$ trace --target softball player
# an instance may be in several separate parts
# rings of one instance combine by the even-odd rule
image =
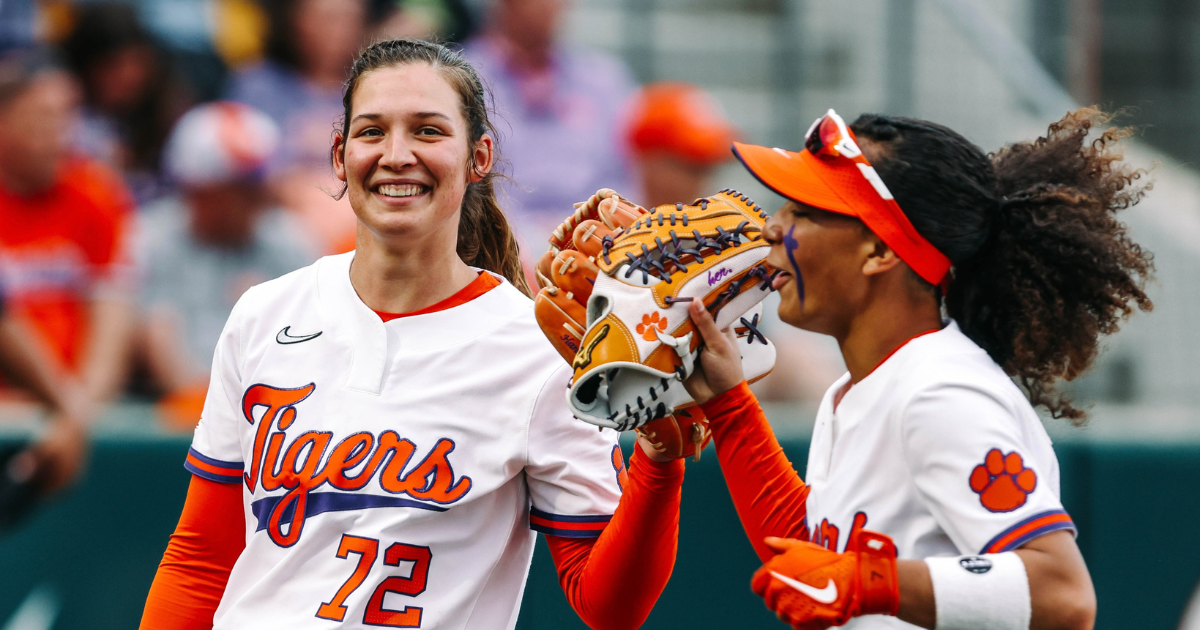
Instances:
[[[537,530],[547,535],[567,598],[585,621],[596,629],[640,626],[668,580],[675,558],[682,461],[658,462],[654,450],[636,447],[628,476],[613,431],[600,431],[571,417],[563,393],[571,372],[537,327],[512,236],[491,190],[495,149],[480,78],[460,56],[437,44],[397,39],[371,46],[355,61],[344,99],[345,119],[332,147],[332,163],[358,218],[357,249],[250,289],[237,304],[218,343],[207,401],[185,466],[194,474],[181,520],[172,537],[147,601],[142,628],[512,628],[515,624]]]
[[[1089,129],[1108,120],[1095,110],[1079,110],[1053,125],[1045,138],[1008,146],[990,157],[946,127],[918,120],[867,115],[848,126],[832,110],[812,126],[802,152],[734,144],[736,154],[757,178],[790,201],[770,219],[764,236],[770,241],[783,322],[836,337],[849,371],[828,390],[818,410],[804,483],[791,468],[741,375],[737,351],[701,308],[692,313],[706,341],[701,373],[687,384],[710,420],[719,459],[743,523],[764,564],[751,586],[781,618],[797,628],[852,627],[1023,630],[1030,628],[1091,628],[1096,606],[1091,580],[1073,537],[1075,526],[1060,504],[1057,460],[1033,406],[1044,405],[1053,415],[1079,419],[1083,414],[1053,391],[1054,380],[1077,376],[1096,356],[1098,340],[1136,307],[1151,308],[1142,286],[1151,269],[1149,256],[1128,239],[1113,212],[1138,202],[1140,173],[1124,166],[1111,146],[1124,133],[1110,129],[1089,142]]]

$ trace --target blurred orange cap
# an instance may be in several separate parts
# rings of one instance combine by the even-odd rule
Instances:
[[[700,165],[714,165],[731,158],[730,145],[739,135],[735,127],[728,121],[717,102],[708,94],[696,86],[680,82],[661,82],[645,85],[633,99],[628,134],[630,144],[636,153],[664,152]]]

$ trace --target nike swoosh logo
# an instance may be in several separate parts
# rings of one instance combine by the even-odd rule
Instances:
[[[770,571],[771,575],[785,584],[797,590],[816,601],[823,604],[831,604],[836,601],[838,594],[836,584],[830,579],[824,588],[818,589],[810,585],[806,584],[773,571]]]
[[[323,331],[319,331],[313,334],[297,336],[293,336],[289,334],[290,326],[286,326],[278,332],[276,339],[277,343],[286,345],[300,343],[314,339],[320,336]]]

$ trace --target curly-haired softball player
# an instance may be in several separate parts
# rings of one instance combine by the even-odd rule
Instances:
[[[654,449],[636,448],[628,475],[614,433],[572,419],[563,395],[571,373],[536,323],[511,232],[493,195],[491,168],[496,156],[482,85],[473,68],[445,46],[397,39],[372,45],[355,62],[344,99],[345,119],[332,147],[332,163],[358,218],[357,249],[250,289],[236,305],[217,348],[207,401],[185,465],[193,475],[181,521],[168,546],[146,604],[142,627],[155,630],[190,628],[512,628],[515,624],[537,530],[547,534],[562,586],[575,610],[593,628],[632,628],[642,624],[669,577],[675,556],[683,461],[658,462]]]
[[[1030,628],[1091,628],[1097,606],[1090,578],[1072,534],[1076,528],[1060,504],[1057,460],[1033,406],[1076,420],[1083,414],[1052,390],[1055,379],[1078,376],[1096,356],[1099,335],[1114,332],[1121,317],[1151,306],[1141,287],[1151,270],[1150,257],[1129,240],[1113,213],[1140,199],[1139,173],[1125,166],[1112,146],[1124,133],[1110,129],[1090,143],[1089,130],[1108,121],[1096,110],[1078,110],[1051,126],[1046,137],[1007,146],[989,157],[960,135],[942,126],[919,120],[866,115],[848,126],[832,111],[815,123],[801,152],[735,144],[736,154],[757,178],[790,201],[772,217],[763,235],[773,244],[769,262],[782,271],[773,283],[781,292],[780,316],[787,324],[836,337],[849,371],[829,389],[819,407],[804,483],[792,469],[742,378],[737,351],[701,308],[691,310],[708,345],[689,387],[710,420],[719,459],[743,524],[763,564],[751,586],[781,618],[797,628],[849,627],[1026,630]]]

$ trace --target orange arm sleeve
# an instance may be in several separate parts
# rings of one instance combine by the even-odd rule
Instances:
[[[245,546],[245,528],[241,484],[219,483],[193,475],[180,521],[171,537],[149,592],[140,626],[141,630],[208,630],[212,628],[214,614],[222,597],[231,570]]]
[[[701,406],[709,421],[719,461],[739,517],[755,551],[764,562],[777,554],[764,545],[763,538],[771,536],[808,540],[806,517],[806,500],[809,490],[784,453],[754,395],[745,382],[713,398]]]
[[[683,459],[662,463],[654,462],[635,445],[626,487],[612,519],[598,538],[571,538],[549,535],[547,539],[558,573],[560,584],[570,604],[584,622],[594,630],[631,630],[642,625],[667,584],[675,562],[678,543],[679,510],[684,466]]]

